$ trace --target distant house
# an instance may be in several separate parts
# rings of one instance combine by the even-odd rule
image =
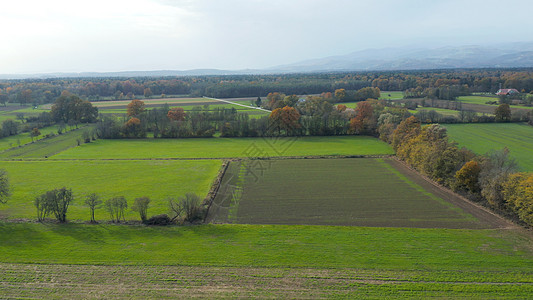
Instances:
[[[509,95],[518,94],[519,92],[518,90],[514,89],[499,89],[496,94],[496,95],[500,96],[498,95]]]

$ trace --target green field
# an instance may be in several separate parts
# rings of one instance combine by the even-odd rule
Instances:
[[[494,101],[499,102],[499,98],[495,96],[460,96],[456,98],[458,99],[457,100],[462,102],[465,103],[473,104],[488,105],[490,105],[485,103],[488,102],[492,102]]]
[[[476,96],[461,96],[456,99],[464,103],[475,104],[491,106],[497,107],[499,104],[499,99],[498,97]],[[529,109],[533,109],[533,107],[530,107],[522,105],[510,105],[511,108]],[[494,101],[498,102],[496,103],[498,104],[486,104],[486,102],[492,102]]]
[[[366,136],[337,136],[335,137],[292,137],[270,138],[201,138],[179,139],[151,139],[129,140],[99,140],[62,152],[52,157],[56,159],[98,159],[107,158],[111,159],[154,158],[219,158],[242,157],[289,156],[334,155],[382,155],[393,154],[392,148],[387,144],[375,138]]]
[[[296,224],[401,227],[487,228],[487,225],[450,203],[434,195],[412,181],[390,164],[390,160],[365,158],[353,159],[312,159],[270,160],[266,161],[254,160],[232,162],[225,176],[233,179],[227,179],[222,182],[230,187],[222,187],[210,212],[215,222],[228,222],[244,224]]]
[[[48,138],[44,138],[29,144],[24,145],[21,147],[16,147],[0,152],[0,159],[10,159],[33,158],[42,158],[49,157],[60,152],[78,145],[78,140],[83,141],[83,135],[84,131],[90,131],[95,125],[86,125],[88,126],[83,126],[78,129],[69,131],[65,133]]]
[[[37,219],[32,199],[48,190],[65,186],[72,189],[76,199],[69,208],[68,219],[89,221],[89,209],[83,205],[84,197],[90,193],[98,193],[104,200],[118,196],[125,196],[131,206],[135,197],[149,196],[152,200],[149,216],[168,212],[167,197],[180,197],[189,191],[205,197],[221,165],[219,160],[188,161],[184,160],[174,161],[170,160],[120,161],[88,160],[86,161],[0,161],[0,167],[8,172],[13,194],[6,205],[0,205],[0,216],[11,218]],[[95,217],[100,220],[110,220],[107,212],[103,209],[98,209]],[[130,220],[139,220],[138,214],[129,210],[125,217]]]
[[[528,298],[533,292],[533,257],[530,238],[508,230],[470,230],[312,226],[256,225],[212,225],[181,227],[155,227],[69,224],[65,225],[2,223],[0,227],[0,293],[4,295],[62,298],[77,295],[81,298],[102,298],[107,293],[136,298],[141,295],[174,297],[183,293],[188,297],[200,296],[209,297],[286,297],[291,294],[298,298],[335,297],[397,297],[420,298],[434,297],[455,298]],[[79,291],[92,291],[80,296]]]
[[[446,124],[445,126],[451,139],[458,142],[460,146],[464,146],[478,154],[483,154],[495,150],[500,150],[506,147],[510,150],[510,156],[516,159],[521,171],[533,171],[533,158],[532,154],[533,144],[533,127],[525,124],[511,123],[488,123],[486,124]]]
[[[396,100],[403,99],[404,97],[404,95],[402,91],[381,91],[380,94],[380,99],[387,100]]]

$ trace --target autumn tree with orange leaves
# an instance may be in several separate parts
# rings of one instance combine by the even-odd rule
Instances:
[[[132,100],[127,106],[127,112],[128,116],[133,117],[137,117],[142,114],[145,110],[145,104],[143,101],[139,100]]]
[[[170,120],[177,121],[184,121],[186,117],[186,114],[183,108],[181,107],[177,107],[179,108],[173,108],[168,111],[167,116]]]
[[[301,126],[299,122],[301,116],[299,112],[294,107],[284,106],[286,107],[276,109],[271,112],[269,119],[270,123],[273,129],[277,130],[278,134],[281,134],[284,130],[286,135],[294,135],[297,129],[299,129]]]

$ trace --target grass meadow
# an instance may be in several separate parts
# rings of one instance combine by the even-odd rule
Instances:
[[[13,159],[36,158],[43,158],[48,157],[70,148],[78,146],[79,142],[83,141],[82,135],[86,131],[90,131],[95,125],[87,125],[74,130],[69,131],[65,133],[48,138],[44,138],[22,146],[8,149],[0,153],[0,159]]]
[[[149,211],[149,216],[168,212],[166,198],[182,196],[189,192],[196,193],[202,197],[206,196],[215,177],[221,165],[221,161],[217,160],[188,161],[158,160],[137,161],[133,160],[121,161],[86,160],[82,161],[0,161],[0,168],[5,169],[8,173],[12,190],[12,195],[7,204],[0,206],[0,215],[9,218],[37,219],[32,199],[51,189],[65,187],[72,188],[75,199],[69,209],[67,216],[69,220],[79,220],[86,221],[90,220],[89,210],[84,204],[84,197],[88,194],[95,192],[105,200],[118,196],[125,196],[130,206],[136,197],[149,196],[152,200]],[[105,221],[110,219],[104,208],[96,210],[96,219]],[[125,216],[127,220],[139,220],[138,213],[128,210]]]
[[[0,293],[7,295],[16,291],[18,297],[39,293],[57,297],[75,294],[77,290],[93,290],[82,297],[96,298],[100,294],[95,290],[141,295],[145,293],[172,293],[175,288],[188,297],[217,295],[226,297],[247,296],[279,297],[297,293],[296,298],[344,296],[402,297],[415,298],[431,297],[506,298],[528,298],[533,291],[533,263],[530,239],[518,233],[498,230],[469,230],[319,226],[255,225],[211,225],[180,227],[155,227],[110,225],[1,223],[0,228],[0,280],[6,284],[0,286]],[[119,284],[127,290],[116,290]],[[283,286],[288,281],[290,286]]]
[[[273,138],[269,137],[261,138],[201,138],[179,139],[151,139],[129,140],[99,140],[70,149],[53,156],[54,159],[129,159],[152,158],[220,158],[243,157],[292,156],[335,155],[385,155],[394,153],[391,146],[375,138],[366,136],[338,136],[334,137],[285,137]]]
[[[478,154],[483,154],[495,150],[500,150],[506,147],[510,150],[511,157],[515,158],[521,171],[533,171],[533,158],[532,154],[533,144],[533,127],[526,124],[512,123],[488,123],[486,124],[446,124],[445,126],[451,139],[459,143],[459,145],[467,148]]]

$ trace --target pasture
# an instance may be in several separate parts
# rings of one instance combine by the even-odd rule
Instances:
[[[10,159],[33,158],[42,158],[49,157],[60,152],[72,147],[76,147],[83,139],[83,133],[92,129],[95,125],[86,125],[74,130],[69,131],[65,133],[48,138],[43,138],[31,143],[18,147],[8,149],[0,153],[0,159]],[[6,137],[8,145],[13,145],[13,141],[10,137]],[[4,139],[0,139],[1,142]]]
[[[533,292],[533,256],[530,239],[520,233],[507,230],[469,230],[319,226],[254,225],[212,225],[181,227],[156,227],[108,225],[1,223],[0,231],[0,294],[9,297],[96,298],[123,297],[175,297],[180,294],[186,297],[266,297],[270,298],[363,297],[380,298],[392,296],[414,298],[440,297],[451,298],[528,298]]]
[[[478,219],[454,205],[420,186],[398,170],[397,166],[387,159],[356,158],[354,159],[308,159],[272,160],[251,160],[232,162],[225,175],[222,186],[210,210],[210,218],[215,222],[228,222],[242,224],[292,224],[325,225],[375,226],[384,227],[471,228],[491,228],[490,224]]]
[[[447,128],[449,137],[454,141],[458,142],[459,146],[463,146],[473,151],[478,154],[483,154],[495,150],[500,150],[506,147],[510,150],[510,156],[516,159],[521,171],[533,171],[533,156],[531,155],[533,147],[533,127],[526,124],[512,123],[489,123],[485,124],[446,124],[445,127]]]
[[[128,140],[99,140],[70,149],[53,156],[54,159],[124,159],[157,158],[221,158],[244,157],[293,156],[336,155],[386,155],[395,153],[389,145],[373,137],[363,136],[307,137],[280,137],[250,138],[201,138],[179,139],[150,139]]]
[[[381,91],[380,94],[380,99],[387,100],[396,100],[403,99],[404,97],[403,91]]]
[[[13,195],[6,204],[0,206],[0,216],[12,219],[36,219],[36,212],[33,202],[34,198],[51,189],[64,187],[72,188],[75,199],[69,208],[67,216],[69,220],[77,220],[86,221],[90,220],[89,210],[84,204],[84,197],[93,192],[99,194],[104,201],[112,197],[125,196],[130,206],[136,197],[149,196],[152,200],[149,211],[149,216],[168,212],[167,197],[177,198],[189,192],[196,193],[202,198],[206,196],[221,164],[219,160],[186,161],[154,160],[136,161],[132,160],[122,161],[85,160],[83,161],[0,161],[0,167],[8,172]],[[105,221],[110,219],[104,208],[96,210],[96,219]],[[126,220],[140,220],[137,213],[127,210]]]

